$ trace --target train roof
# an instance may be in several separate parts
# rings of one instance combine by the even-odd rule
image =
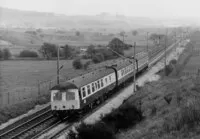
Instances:
[[[51,90],[55,90],[57,89],[61,90],[72,89],[77,89],[81,87],[97,80],[103,77],[112,73],[114,73],[114,70],[111,68],[101,67],[103,68],[100,68],[91,72],[84,74],[80,76],[78,76],[65,82],[61,83],[58,85],[54,86]],[[119,70],[131,64],[131,60],[123,59],[119,59],[117,60],[113,60],[112,64],[110,64],[110,66],[112,65],[118,70]]]

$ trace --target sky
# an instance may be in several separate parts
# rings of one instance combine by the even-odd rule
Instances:
[[[94,15],[99,14],[103,12],[106,12],[112,14],[122,14],[127,16],[150,17],[193,17],[200,18],[200,1],[198,0],[0,0],[0,6],[15,9],[35,11],[44,12],[50,12],[69,15]]]

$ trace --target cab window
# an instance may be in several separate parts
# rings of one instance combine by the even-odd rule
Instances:
[[[70,91],[66,92],[67,93],[63,92],[66,94],[66,100],[75,100],[75,93],[73,92],[68,92]]]

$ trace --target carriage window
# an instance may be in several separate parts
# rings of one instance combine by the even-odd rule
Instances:
[[[105,78],[105,81],[107,85],[107,78]]]
[[[89,84],[87,87],[87,91],[88,95],[91,93],[90,86]]]
[[[98,79],[97,83],[98,85],[98,90],[100,87],[100,81]]]
[[[109,76],[109,79],[111,83],[111,76]]]
[[[101,79],[101,86],[102,88],[104,84],[103,83],[103,79]]]
[[[95,84],[96,89],[98,89],[98,85],[96,81]]]
[[[95,86],[93,82],[92,85],[92,92],[95,92]]]
[[[85,87],[82,87],[82,97],[83,99],[86,95]]]

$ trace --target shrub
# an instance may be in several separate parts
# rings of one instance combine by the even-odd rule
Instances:
[[[90,65],[90,61],[87,61],[83,66],[84,70],[87,70],[89,65]]]
[[[104,57],[103,54],[99,53],[98,54],[93,56],[92,59],[93,62],[95,63],[99,63],[103,61],[104,61]]]
[[[165,74],[167,77],[173,70],[173,68],[171,64],[170,65],[166,65],[166,66],[165,70],[164,68]]]
[[[0,48],[0,59],[3,58],[3,52]]]
[[[106,124],[102,122],[99,122],[93,125],[88,125],[84,123],[83,123],[76,129],[78,133],[76,137],[76,133],[72,131],[70,131],[69,136],[70,139],[76,139],[74,138],[79,139],[115,139],[115,136],[113,130],[106,125]]]
[[[140,121],[141,121],[143,117],[142,116],[142,112],[135,107],[136,106],[130,105],[125,105],[124,107],[120,107],[120,108],[114,111],[110,114],[109,114],[103,118],[102,119],[103,121],[112,127],[113,127],[115,132],[116,132],[121,129],[126,129],[134,125]]]
[[[38,57],[38,56],[37,52],[28,50],[25,50],[21,51],[19,56],[22,57]]]
[[[76,69],[81,69],[83,66],[80,58],[76,59],[75,59],[72,64],[74,65],[72,66]]]
[[[6,48],[4,49],[3,50],[3,58],[6,60],[8,60],[11,56],[10,50]]]
[[[164,131],[168,132],[175,131],[179,131],[184,128],[192,129],[195,125],[200,123],[200,111],[199,102],[196,101],[196,102],[191,103],[187,106],[185,106],[181,107],[180,111],[178,111],[171,115],[170,117],[166,118],[163,124],[163,127]]]

